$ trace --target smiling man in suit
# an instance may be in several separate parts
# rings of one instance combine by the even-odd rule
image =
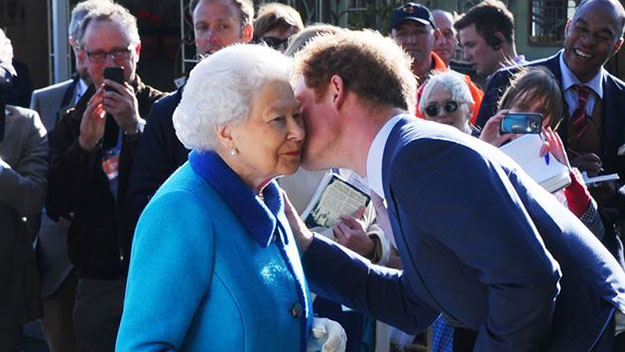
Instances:
[[[573,16],[566,25],[563,49],[554,56],[529,63],[529,66],[543,66],[550,70],[559,82],[565,107],[558,132],[565,145],[571,165],[591,175],[618,173],[621,180],[614,183],[605,183],[590,189],[593,196],[597,201],[606,230],[602,241],[624,268],[623,247],[619,236],[625,236],[625,120],[623,116],[625,109],[625,83],[605,70],[604,64],[619,51],[623,43],[623,33],[625,25],[625,11],[622,4],[614,0],[585,0],[580,3]],[[499,70],[490,81],[477,118],[477,125],[483,127],[487,120],[496,113],[498,99],[509,85],[512,75],[518,72],[518,68]]]
[[[450,127],[414,118],[415,81],[410,72],[410,59],[391,40],[375,33],[347,31],[341,34],[316,38],[296,56],[296,73],[300,74],[295,89],[296,97],[301,104],[307,135],[303,150],[303,166],[312,169],[339,167],[349,168],[368,178],[372,190],[385,199],[393,232],[404,267],[402,272],[371,265],[368,261],[332,242],[310,233],[292,209],[289,216],[302,254],[305,272],[313,292],[364,312],[408,332],[415,333],[428,327],[441,312],[458,324],[478,333],[474,351],[612,351],[615,329],[615,312],[625,312],[625,274],[613,257],[581,222],[499,150]]]

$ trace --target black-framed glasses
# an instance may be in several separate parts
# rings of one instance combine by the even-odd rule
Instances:
[[[90,52],[83,49],[88,58],[90,62],[95,63],[101,63],[105,62],[107,57],[111,57],[112,61],[124,60],[129,58],[131,53],[131,47],[127,48],[121,49],[116,49],[108,52],[104,51],[96,51]]]
[[[457,111],[458,108],[463,102],[452,100],[448,100],[442,104],[436,103],[431,103],[426,106],[424,110],[425,114],[430,117],[437,117],[443,109],[447,114]]]
[[[264,37],[258,38],[258,43],[264,43],[268,45],[270,47],[276,50],[280,50],[283,47],[288,43],[288,37],[286,38],[270,37]]]

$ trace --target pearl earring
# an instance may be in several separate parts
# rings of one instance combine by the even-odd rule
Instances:
[[[230,155],[233,156],[235,156],[239,153],[235,150],[237,149],[232,148],[230,151]]]

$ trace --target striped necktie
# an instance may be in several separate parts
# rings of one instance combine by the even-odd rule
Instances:
[[[591,90],[588,86],[574,85],[573,88],[578,94],[578,105],[572,116],[572,123],[574,135],[577,140],[581,139],[585,132],[588,124],[588,116],[586,112],[586,107],[590,94]]]

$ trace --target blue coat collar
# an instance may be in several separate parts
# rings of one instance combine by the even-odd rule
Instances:
[[[194,150],[189,155],[189,162],[193,170],[210,184],[223,199],[246,229],[262,248],[266,248],[270,243],[278,225],[277,215],[284,211],[284,204],[278,187],[275,181],[271,181],[263,190],[264,202],[257,196],[252,191],[233,170],[229,168],[221,158],[214,152],[199,152]],[[286,236],[282,236],[282,239],[286,245]]]

